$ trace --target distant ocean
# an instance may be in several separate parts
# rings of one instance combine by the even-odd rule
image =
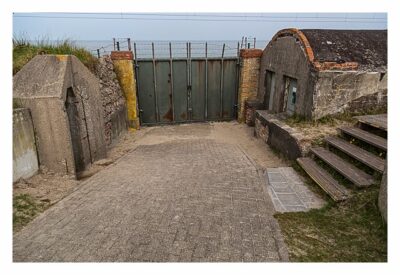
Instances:
[[[207,56],[212,57],[220,57],[222,54],[223,45],[225,44],[224,57],[237,56],[237,48],[239,42],[239,47],[245,47],[241,40],[225,40],[215,41],[217,40],[208,41],[201,40],[191,41],[176,40],[174,41],[147,41],[142,40],[138,41],[131,41],[131,46],[133,51],[134,43],[136,43],[136,50],[138,58],[150,58],[152,55],[152,43],[154,43],[154,48],[155,56],[159,58],[165,58],[169,57],[169,43],[171,42],[171,48],[173,57],[187,57],[187,42],[191,42],[191,57],[201,57],[205,56],[205,46],[207,41]],[[78,46],[83,47],[90,51],[95,55],[97,55],[97,49],[99,49],[101,55],[108,54],[114,49],[113,40],[77,40],[73,42]],[[256,41],[255,47],[257,48],[264,49],[269,41],[264,40]],[[128,45],[127,40],[119,40],[120,44],[120,50],[128,50]],[[252,40],[247,42],[250,43],[250,48],[254,48],[254,40]]]

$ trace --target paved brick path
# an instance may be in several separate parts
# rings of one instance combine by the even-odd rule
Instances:
[[[261,178],[254,165],[237,146],[217,142],[209,139],[183,140],[151,145],[140,146],[106,169],[95,175],[73,193],[42,214],[14,237],[14,261],[271,261],[287,260],[287,254],[276,221],[272,218],[273,207]]]

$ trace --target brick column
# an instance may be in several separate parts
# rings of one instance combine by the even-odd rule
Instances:
[[[245,114],[244,110],[245,106],[245,101],[249,99],[250,100],[254,100],[257,98],[257,94],[259,85],[259,78],[260,62],[262,53],[262,49],[242,49],[240,51],[241,65],[239,83],[238,108],[238,122],[243,123],[245,120]]]
[[[130,51],[112,51],[111,54],[111,58],[113,62],[115,71],[123,92],[126,99],[128,118],[129,129],[139,129],[140,126],[138,114],[137,97],[136,84],[134,67],[133,60],[133,53]]]

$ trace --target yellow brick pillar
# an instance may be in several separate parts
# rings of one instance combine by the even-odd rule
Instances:
[[[111,59],[113,60],[114,68],[122,90],[124,94],[126,99],[128,118],[128,122],[130,130],[136,129],[140,128],[139,118],[138,114],[137,97],[136,83],[134,67],[133,60],[133,53],[130,51],[113,51],[111,54]]]
[[[244,112],[246,100],[253,100],[257,98],[257,95],[259,86],[260,66],[260,62],[262,53],[262,49],[241,49],[240,52],[241,64],[239,82],[238,108],[238,122],[243,123],[245,120],[245,112]]]

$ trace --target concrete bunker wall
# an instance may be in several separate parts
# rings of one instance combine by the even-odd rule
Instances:
[[[75,166],[75,157],[81,158],[85,167],[91,163],[106,156],[106,149],[104,139],[104,121],[98,80],[75,56],[64,56],[45,55],[35,57],[14,76],[14,100],[18,105],[30,109],[35,130],[39,161],[41,168],[45,168],[58,173],[75,175],[82,170]],[[71,127],[67,111],[67,97],[68,91],[74,96],[69,101],[75,105],[76,125],[79,129],[79,136],[70,135],[75,132]],[[79,156],[74,155],[74,143],[79,142],[82,149]]]
[[[383,72],[342,71],[322,71],[318,73],[317,82],[315,86],[312,118],[317,119],[330,114],[339,113],[345,111],[349,111],[353,112],[387,106],[387,74]]]
[[[63,100],[55,100],[52,98],[35,98],[34,100],[30,99],[18,99],[18,104],[30,109],[35,130],[39,161],[41,168],[45,168],[55,172],[67,174],[75,174],[74,156],[73,156],[67,116],[64,110],[65,106]]]
[[[259,86],[259,90],[257,98],[259,102],[264,102],[264,109],[268,109],[270,95],[266,93],[265,81],[267,71],[275,72],[275,91],[273,97],[273,102],[271,111],[277,113],[285,111],[285,76],[293,78],[297,80],[297,96],[295,106],[295,113],[307,117],[311,119],[313,94],[315,79],[315,73],[313,71],[300,42],[294,36],[285,36],[270,42],[263,52],[261,59]]]
[[[13,182],[14,182],[21,178],[28,178],[34,175],[38,171],[39,167],[38,163],[37,154],[34,131],[33,127],[32,120],[29,110],[25,108],[19,108],[13,110]]]
[[[87,127],[87,136],[89,141],[90,157],[91,162],[106,157],[106,150],[104,132],[104,113],[100,89],[100,84],[98,78],[94,75],[75,57],[71,55],[72,66],[73,84],[72,86],[78,97],[82,102],[82,112],[85,126]]]

